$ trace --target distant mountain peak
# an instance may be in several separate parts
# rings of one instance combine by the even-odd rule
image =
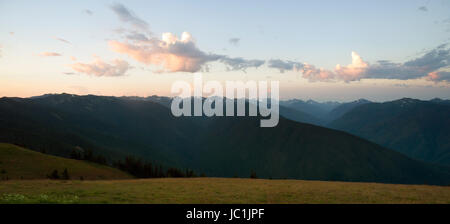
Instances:
[[[446,99],[436,98],[432,99],[428,102],[436,103],[439,104],[450,105],[450,100]]]
[[[361,98],[353,102],[362,103],[368,103],[372,102],[368,100],[363,98]]]
[[[75,94],[63,93],[49,93],[47,94],[40,95],[38,96],[33,96],[29,98],[32,99],[40,99],[50,97],[74,97],[79,96]]]
[[[421,100],[410,98],[404,98],[397,100],[391,102],[395,103],[400,103],[402,105],[410,104],[414,104],[420,102],[421,102]]]

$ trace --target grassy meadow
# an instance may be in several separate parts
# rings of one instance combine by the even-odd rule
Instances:
[[[240,179],[235,178],[165,178],[161,179],[100,180],[88,181],[72,180],[68,181],[54,180],[13,180],[0,182],[0,203],[255,203],[259,204],[274,203],[450,203],[450,187],[413,185],[404,185],[365,183],[287,180]]]
[[[450,187],[440,186],[412,185],[381,184],[373,183],[339,182],[292,180],[242,179],[236,178],[172,178],[150,179],[135,179],[130,175],[114,168],[84,161],[62,158],[33,151],[13,145],[0,143],[0,204],[17,203],[159,203],[253,203],[259,204],[274,203],[450,203]],[[67,168],[70,175],[70,180],[50,180],[46,176],[56,169],[60,172]]]

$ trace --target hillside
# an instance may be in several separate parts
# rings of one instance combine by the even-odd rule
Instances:
[[[450,203],[450,188],[446,187],[419,185],[401,185],[366,183],[332,182],[316,181],[286,180],[243,179],[235,178],[179,178],[175,179],[169,178],[159,179],[109,180],[93,181],[54,181],[46,180],[24,181],[7,181],[2,183],[0,190],[0,204],[7,203],[142,203],[149,204],[153,203],[170,204],[219,204],[223,203],[242,204],[292,204],[305,203],[320,204],[327,203],[331,204],[338,203],[364,204],[381,203]]]
[[[321,120],[307,113],[300,111],[285,106],[281,106],[280,104],[279,111],[280,115],[290,120],[298,122],[312,124],[322,126],[320,125],[324,125],[324,122]]]
[[[0,140],[5,142],[20,143],[34,150],[45,150],[52,154],[68,155],[75,148],[89,149],[112,160],[122,158],[127,155],[134,155],[148,161],[154,161],[165,166],[194,169],[197,173],[204,173],[208,176],[227,177],[239,176],[248,177],[253,169],[261,178],[282,178],[324,180],[357,181],[417,184],[450,184],[450,169],[430,165],[407,158],[401,154],[346,133],[316,126],[292,121],[280,117],[279,125],[274,128],[259,128],[260,117],[214,117],[210,118],[194,117],[174,118],[167,107],[150,101],[96,96],[80,96],[61,94],[32,99],[4,98],[0,100]]]
[[[164,164],[180,164],[180,160],[185,160],[189,158],[183,154],[191,148],[194,133],[190,130],[195,128],[195,124],[188,119],[172,117],[169,109],[159,104],[147,101],[88,95],[89,96],[77,96],[69,94],[58,94],[35,98],[0,98],[0,142],[18,143],[36,151],[45,151],[50,154],[67,157],[75,148],[88,149],[105,156],[109,161],[120,159],[128,155],[134,155],[147,159],[152,159]]]
[[[217,118],[203,137],[201,143],[209,147],[203,148],[195,161],[199,167],[215,167],[207,171],[215,176],[231,176],[247,177],[252,169],[262,178],[277,178],[319,180],[352,181],[420,184],[445,184],[450,183],[450,174],[449,169],[425,164],[408,158],[401,154],[352,135],[342,132],[307,124],[294,122],[281,118],[277,127],[266,129],[258,127],[259,120],[247,117],[241,118]]]
[[[296,114],[292,112],[298,112],[302,117],[308,116],[315,118],[314,120],[310,120],[300,121],[307,123],[326,127],[329,123],[338,118],[339,118],[357,106],[365,104],[370,103],[370,101],[364,99],[360,99],[355,101],[343,103],[333,102],[324,102],[322,103],[311,100],[305,101],[294,99],[292,100],[280,101],[280,105],[293,110],[290,114]],[[291,120],[297,121],[299,120],[292,119],[293,115],[290,116],[292,117],[284,116]]]
[[[10,144],[0,143],[0,180],[11,179],[44,179],[56,169],[60,174],[67,168],[69,174],[72,179],[80,179],[80,177],[87,180],[100,179],[128,179],[133,177],[123,172],[113,168],[88,162],[58,157],[37,152],[13,145]]]
[[[293,100],[281,101],[280,100],[280,105],[285,107],[290,108],[314,117],[321,121],[320,125],[321,124],[329,120],[329,114],[332,110],[341,105],[340,103],[336,102],[325,102],[321,103],[311,100],[306,101],[295,99],[291,99]],[[308,123],[310,122],[305,122]],[[313,124],[315,123],[310,123]]]
[[[327,114],[327,121],[330,122],[341,117],[356,107],[366,104],[371,103],[370,101],[364,99],[360,99],[358,100],[346,103],[343,103],[339,105],[332,110]]]
[[[450,105],[445,103],[436,103],[432,101],[423,101],[406,98],[390,102],[382,103],[373,103],[361,105],[355,108],[340,118],[331,123],[331,127],[351,133],[362,137],[391,149],[401,152],[413,158],[441,164],[450,165]]]

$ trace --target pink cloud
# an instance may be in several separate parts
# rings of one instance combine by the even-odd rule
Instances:
[[[437,72],[432,72],[428,73],[428,75],[424,78],[427,80],[437,82],[441,81],[450,82],[450,72],[444,71],[439,71]]]
[[[346,81],[352,81],[361,79],[364,74],[369,66],[368,63],[364,62],[360,55],[355,52],[352,52],[352,63],[346,66],[342,66],[338,64],[336,65],[335,70],[336,76],[340,79]]]
[[[49,57],[62,56],[61,54],[54,52],[42,52],[37,55],[44,57]]]
[[[303,77],[311,81],[324,81],[331,80],[335,78],[335,74],[331,71],[324,69],[320,68],[320,69],[317,68],[313,65],[308,64],[304,64],[302,68],[298,70],[302,71]]]
[[[164,33],[161,39],[152,38],[154,39],[134,41],[133,43],[127,43],[116,41],[109,41],[110,48],[115,52],[125,54],[142,63],[149,65],[153,65],[162,67],[165,70],[169,72],[196,72],[200,70],[205,63],[217,60],[223,56],[206,53],[198,49],[190,34],[184,31],[180,39],[171,33]]]
[[[101,76],[113,77],[125,75],[126,71],[130,68],[129,63],[125,61],[120,59],[116,59],[114,60],[110,63],[106,63],[100,59],[98,57],[95,61],[89,64],[83,63],[79,63],[71,64],[70,67],[77,72],[100,77]]]
[[[363,78],[366,71],[369,66],[369,64],[362,59],[356,52],[352,52],[352,63],[346,66],[342,66],[339,64],[337,64],[334,70],[330,70],[321,68],[317,68],[313,65],[306,63],[296,62],[290,61],[274,60],[270,60],[268,64],[269,67],[279,69],[282,74],[285,71],[297,71],[301,72],[304,78],[310,81],[335,81],[342,80],[347,82],[357,80]]]

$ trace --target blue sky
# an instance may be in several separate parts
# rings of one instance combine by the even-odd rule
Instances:
[[[198,1],[43,1],[36,2],[20,1],[0,1],[0,81],[2,86],[0,96],[29,96],[52,92],[71,92],[81,94],[122,95],[169,95],[171,83],[178,79],[190,80],[193,72],[203,71],[209,79],[220,80],[237,79],[280,80],[281,98],[311,98],[319,100],[350,100],[363,97],[375,100],[386,100],[404,97],[412,97],[425,99],[435,97],[450,98],[449,46],[442,46],[450,41],[450,2],[445,0],[407,1]],[[144,41],[126,38],[132,34],[142,34],[155,41]],[[179,39],[169,43],[160,36],[164,33],[170,33]],[[131,18],[117,10],[119,5],[131,14]],[[190,37],[182,41],[182,32],[190,33]],[[165,48],[154,50],[161,43],[170,44]],[[140,52],[132,51],[138,47]]]

